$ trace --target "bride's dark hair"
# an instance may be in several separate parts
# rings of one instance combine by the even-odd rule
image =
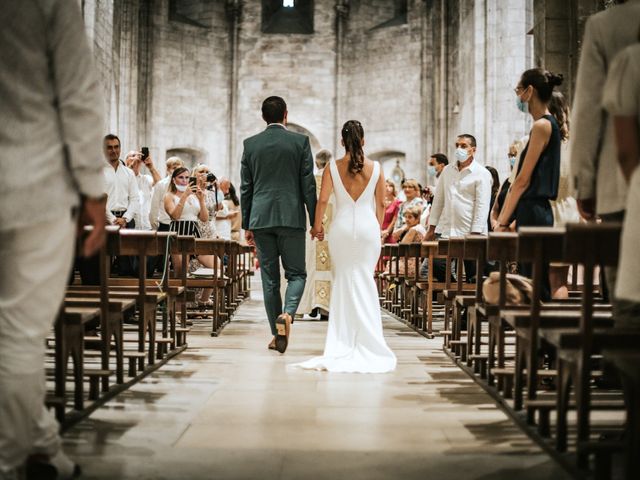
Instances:
[[[350,155],[349,171],[354,175],[361,172],[364,166],[364,153],[362,147],[362,140],[364,136],[364,131],[360,122],[356,120],[349,120],[343,125],[341,133],[346,150]]]

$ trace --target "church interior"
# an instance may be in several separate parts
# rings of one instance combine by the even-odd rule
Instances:
[[[457,479],[638,479],[640,473],[640,291],[622,264],[639,265],[632,250],[638,237],[640,176],[632,173],[640,158],[637,150],[616,151],[625,139],[617,119],[638,126],[639,82],[624,116],[609,111],[587,90],[601,70],[600,89],[610,86],[614,52],[640,41],[640,2],[615,0],[77,0],[97,82],[104,140],[95,146],[100,172],[108,170],[104,242],[91,258],[76,260],[44,342],[45,407],[60,425],[60,447],[77,468],[68,476],[46,470],[33,455],[14,467],[0,456],[0,480],[65,478],[142,480],[203,479]],[[267,255],[246,226],[248,140],[276,124],[305,138],[318,196],[323,189],[325,159],[352,161],[356,154],[346,142],[348,120],[357,120],[364,130],[363,161],[378,164],[386,182],[380,250],[374,272],[376,312],[380,311],[384,340],[398,361],[389,373],[338,372],[295,369],[294,364],[322,354],[333,319],[332,282],[331,226],[338,216],[334,196],[321,220],[307,212],[305,238],[306,285],[301,303],[286,330],[284,350],[269,344]],[[174,231],[178,206],[184,208],[177,174],[215,204],[203,221],[204,199],[191,222],[208,223],[212,231]],[[517,177],[552,174],[527,165],[546,116],[552,138],[537,150],[545,161],[558,134],[554,180],[543,186]],[[135,216],[109,198],[127,194],[113,186],[125,171],[137,179]],[[540,71],[567,107],[557,115],[535,83],[527,83],[523,71]],[[586,173],[574,170],[593,138],[593,190],[585,194]],[[526,195],[513,201],[520,188],[540,194],[551,221],[526,223],[540,205]],[[286,100],[285,120],[270,122],[265,113],[267,96]],[[597,19],[628,7],[617,27],[603,27],[590,47]],[[280,297],[290,298],[291,271],[283,253]],[[16,411],[0,398],[0,414],[8,421]],[[0,283],[0,309],[14,307],[3,299],[8,271]],[[618,208],[607,202],[607,189],[622,196]],[[155,192],[165,178],[157,204],[167,219],[153,210]],[[590,55],[604,59],[586,74]],[[94,229],[79,230],[80,245]],[[0,434],[0,449],[15,441]],[[544,107],[536,117],[533,96]],[[611,167],[600,171],[607,151]],[[639,34],[622,42],[624,30]],[[462,171],[470,161],[481,170]],[[467,190],[459,185],[480,178]],[[617,34],[615,50],[606,42]]]

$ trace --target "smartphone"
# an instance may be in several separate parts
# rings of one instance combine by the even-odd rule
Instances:
[[[197,178],[193,176],[189,177],[189,185],[191,186],[195,186],[197,182]]]
[[[149,151],[148,147],[142,147],[141,150],[142,156],[141,160],[144,161],[149,155]]]

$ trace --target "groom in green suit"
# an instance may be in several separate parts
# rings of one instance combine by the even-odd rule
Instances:
[[[272,333],[274,337],[268,348],[283,353],[287,349],[290,326],[304,290],[306,279],[305,256],[305,236],[307,225],[305,205],[311,222],[314,218],[317,198],[312,156],[308,137],[286,130],[287,110],[285,101],[279,97],[272,96],[263,101],[262,116],[268,127],[262,132],[245,140],[241,168],[241,198],[242,224],[247,242],[255,246],[260,264],[265,307]],[[287,285],[283,306],[280,290],[280,259],[284,268]]]

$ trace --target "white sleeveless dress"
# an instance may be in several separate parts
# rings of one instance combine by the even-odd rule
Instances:
[[[331,161],[330,168],[334,189],[336,209],[328,239],[332,268],[332,284],[330,302],[330,315],[324,355],[295,365],[300,368],[341,372],[381,373],[395,370],[397,358],[384,341],[378,295],[374,279],[374,270],[380,254],[381,244],[375,206],[375,187],[380,174],[380,165],[376,161],[368,184],[359,198],[355,202],[343,186],[335,161]]]

